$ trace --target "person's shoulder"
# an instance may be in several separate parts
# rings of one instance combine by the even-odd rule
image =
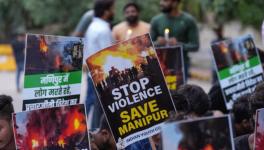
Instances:
[[[187,21],[195,22],[195,18],[190,14],[186,12],[182,12],[182,17]]]
[[[124,28],[126,25],[126,23],[127,22],[123,21],[119,23],[113,27],[113,31],[116,30],[118,30]]]
[[[151,22],[157,22],[161,20],[165,17],[165,14],[161,13],[153,17]]]
[[[249,146],[248,139],[250,135],[251,134],[248,134],[244,135],[237,137],[234,139],[234,143],[236,148],[236,150],[249,150]]]
[[[149,27],[151,25],[149,23],[142,21],[140,21],[140,24],[144,26]]]
[[[89,10],[85,12],[83,16],[84,18],[88,19],[88,18],[92,19],[94,15],[94,10]]]

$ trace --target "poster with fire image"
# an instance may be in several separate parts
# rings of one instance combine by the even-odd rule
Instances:
[[[172,47],[160,47],[156,48],[156,52],[160,63],[160,65],[164,74],[167,85],[171,93],[175,93],[177,88],[185,83],[184,74],[184,70],[182,46],[174,46]]]
[[[264,150],[264,146],[263,148],[264,142],[264,109],[260,109],[256,111],[256,117],[255,132],[255,139],[254,150]]]
[[[144,34],[146,35],[139,36],[104,49],[91,56],[86,60],[103,109],[118,147],[122,148],[142,139],[144,139],[160,132],[160,126],[164,121],[168,119],[170,112],[175,112],[175,108],[162,73],[156,53],[151,41],[149,34]]]
[[[228,115],[218,117],[207,117],[201,118],[194,120],[189,120],[174,122],[168,122],[162,126],[161,138],[163,150],[235,150],[233,140],[232,124],[231,117]]]
[[[255,46],[253,39],[250,35],[246,35],[234,40],[228,40],[222,41],[212,44],[212,50],[214,58],[217,71],[218,79],[220,83],[223,95],[225,99],[227,109],[232,109],[233,104],[236,99],[242,95],[250,93],[254,90],[256,86],[259,82],[263,81],[263,71],[261,63],[259,57],[258,52]]]
[[[72,105],[79,103],[81,87],[82,68],[83,54],[84,43],[82,38],[73,37],[53,36],[42,35],[28,34],[26,42],[26,51],[25,74],[24,80],[23,101],[23,110],[31,110],[63,106]]]
[[[79,104],[75,105],[58,107],[28,111],[21,112],[13,114],[13,126],[15,138],[16,146],[17,150],[80,150],[89,150],[89,141],[85,110],[84,104]]]

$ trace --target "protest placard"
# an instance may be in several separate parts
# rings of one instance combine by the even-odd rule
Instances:
[[[85,108],[83,104],[78,104],[76,105],[58,107],[28,111],[21,112],[13,114],[13,126],[15,138],[16,146],[18,150],[37,150],[43,149],[48,150],[61,149],[74,150],[72,149],[81,150],[89,150],[89,143],[87,125],[86,119]]]
[[[137,141],[151,136],[160,132],[160,125],[169,117],[169,113],[176,111],[162,73],[156,53],[148,33],[117,44],[102,50],[89,57],[86,61],[89,69],[101,103],[101,105],[104,111],[118,147],[125,147]]]
[[[258,52],[256,48],[252,37],[249,34],[248,36],[244,36],[234,40],[228,40],[222,41],[212,44],[212,50],[214,58],[217,71],[218,79],[220,83],[223,95],[225,99],[227,109],[232,109],[233,104],[236,99],[242,95],[250,93],[254,90],[257,84],[263,81],[263,71],[259,57]]]
[[[172,46],[170,47],[157,47],[156,50],[160,65],[164,74],[167,85],[171,93],[175,93],[177,88],[185,83],[184,66],[183,55],[182,46]]]
[[[255,131],[254,149],[257,150],[263,150],[264,140],[264,109],[258,109],[256,112],[256,116]]]
[[[162,131],[161,135],[162,143],[163,150],[187,150],[191,149],[208,150],[217,150],[221,149],[226,150],[234,150],[234,147],[232,131],[231,119],[229,115],[219,117],[206,117],[193,120],[180,121],[176,122],[168,122],[162,126]]]
[[[82,68],[83,54],[84,43],[82,38],[72,37],[54,36],[38,35],[32,34],[28,34],[26,42],[26,51],[25,74],[24,80],[23,101],[23,110],[33,110],[37,109],[54,107],[72,105],[79,103],[81,87]]]

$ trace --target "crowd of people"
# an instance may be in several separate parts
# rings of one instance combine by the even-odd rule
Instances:
[[[192,120],[202,117],[215,116],[221,117],[225,114],[232,114],[233,129],[234,141],[236,150],[253,150],[254,140],[254,129],[256,110],[264,107],[264,81],[256,86],[255,91],[250,94],[241,96],[235,103],[232,110],[226,110],[221,90],[219,86],[215,85],[211,88],[210,92],[206,93],[200,86],[188,84],[180,86],[177,91],[172,97],[177,110],[176,114],[170,114],[170,119],[167,121]],[[12,127],[12,114],[14,111],[12,103],[12,99],[10,96],[0,95],[0,150],[11,150],[15,149],[15,145]],[[91,141],[91,149],[96,150],[113,150],[117,149],[114,138],[111,133],[111,131],[104,115],[100,119],[99,128],[97,132],[93,132],[90,139]],[[150,138],[139,141],[125,148],[127,150],[155,150],[162,149],[160,136],[159,134]],[[218,149],[218,147],[214,147],[213,149]]]
[[[197,25],[194,18],[188,13],[181,11],[180,6],[181,0],[160,0],[161,13],[151,19],[150,23],[140,20],[140,9],[139,5],[133,2],[129,2],[124,6],[123,11],[125,20],[114,26],[110,25],[114,18],[115,0],[95,0],[93,9],[85,13],[73,34],[75,36],[85,36],[88,47],[84,52],[84,59],[104,48],[109,46],[117,42],[126,40],[149,32],[155,46],[171,46],[180,44],[183,46],[185,74],[187,80],[188,76],[190,63],[189,52],[196,52],[199,48],[199,35]],[[264,108],[264,82],[258,84],[254,92],[250,94],[244,95],[237,99],[232,110],[226,110],[225,101],[219,84],[214,73],[214,82],[209,92],[207,94],[201,86],[188,84],[180,86],[172,97],[177,110],[177,113],[171,115],[169,120],[191,120],[207,116],[222,116],[225,114],[232,114],[232,118],[235,138],[234,137],[235,150],[253,150],[254,138],[254,133],[255,113],[257,109]],[[92,133],[90,140],[92,150],[113,150],[117,149],[115,142],[101,107],[93,85],[91,76],[88,72],[87,81],[88,81],[87,96],[85,101],[87,113],[91,113],[90,111],[92,106],[94,107],[93,112],[91,128],[99,128],[97,132]],[[12,127],[12,114],[14,111],[11,96],[0,95],[0,150],[15,150],[15,145]],[[159,134],[137,142],[124,149],[128,150],[157,150],[162,149],[161,141],[161,137]],[[23,60],[21,54],[21,50],[25,46],[20,43],[24,37],[19,34],[17,39],[13,44],[13,49],[17,52],[18,75],[21,73]],[[226,39],[222,34],[222,26],[214,30],[216,31],[218,39],[214,42]],[[169,28],[169,38],[164,37],[164,31]],[[17,90],[20,91],[19,80],[19,76],[17,76]],[[218,149],[216,146],[214,149]]]

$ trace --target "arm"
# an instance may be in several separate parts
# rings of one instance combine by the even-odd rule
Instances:
[[[187,34],[188,42],[189,43],[183,43],[183,49],[187,51],[195,52],[198,51],[199,47],[199,33],[198,28],[194,20],[191,20],[189,24],[189,28],[188,26],[189,29]]]
[[[86,12],[81,18],[78,24],[77,25],[77,26],[72,34],[72,36],[74,36],[83,37],[85,33],[85,32],[87,29],[92,20],[94,14],[93,10],[89,10],[91,11]]]

